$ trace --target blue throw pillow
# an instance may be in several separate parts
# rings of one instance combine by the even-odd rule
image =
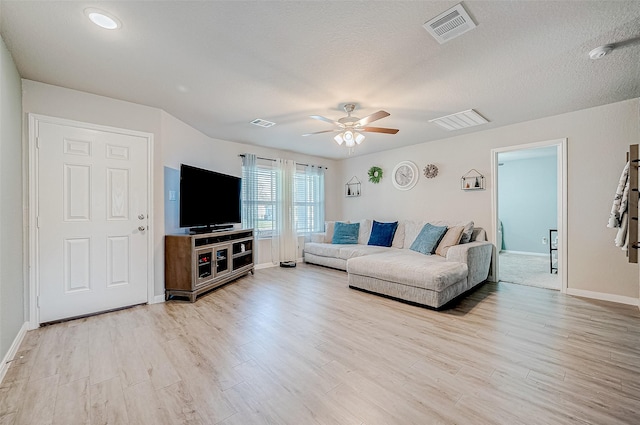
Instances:
[[[427,255],[431,255],[435,250],[447,230],[447,226],[435,226],[428,223],[424,225],[421,231],[412,244],[410,248],[412,250]]]
[[[341,222],[336,222],[334,228],[334,234],[332,240],[332,244],[358,244],[359,228],[359,223],[354,223],[350,224]]]
[[[392,245],[393,239],[399,222],[384,223],[378,222],[374,220],[368,245],[373,245],[378,246],[389,247]]]

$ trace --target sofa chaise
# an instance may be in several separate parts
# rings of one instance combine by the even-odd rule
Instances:
[[[481,228],[473,228],[473,222],[458,223],[443,221],[399,221],[390,247],[368,245],[373,220],[359,220],[360,227],[357,244],[340,244],[332,243],[334,222],[327,222],[325,232],[312,235],[311,242],[305,243],[304,254],[304,262],[347,271],[349,287],[362,290],[437,309],[441,308],[450,301],[487,279],[490,267],[493,248],[493,244],[487,241],[486,232]],[[463,227],[461,241],[443,249],[438,248],[438,254],[427,255],[414,251],[412,245],[427,223],[437,226]]]

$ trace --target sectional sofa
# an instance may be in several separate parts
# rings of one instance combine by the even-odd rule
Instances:
[[[304,250],[304,262],[348,271],[348,282],[350,287],[437,309],[444,307],[447,303],[487,279],[489,272],[494,245],[487,241],[486,232],[480,228],[474,228],[473,222],[460,223],[444,221],[399,221],[390,247],[369,245],[373,220],[368,219],[360,220],[358,239],[356,244],[334,244],[333,231],[336,222],[327,222],[325,232],[312,235],[311,242],[306,242]],[[427,222],[434,226],[463,227],[461,241],[445,247],[438,246],[437,254],[426,255],[411,249]]]

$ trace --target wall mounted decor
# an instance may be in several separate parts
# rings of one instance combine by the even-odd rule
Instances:
[[[383,171],[380,167],[376,166],[372,166],[368,171],[368,173],[369,181],[375,184],[379,183],[383,176]]]
[[[359,197],[361,194],[361,183],[357,177],[353,176],[345,185],[345,196],[348,197]]]
[[[471,170],[461,177],[461,190],[481,190],[485,189],[485,177],[475,169],[471,169]]]
[[[423,168],[423,173],[426,178],[433,178],[437,176],[438,172],[438,168],[436,165],[432,164],[428,164]]]
[[[419,177],[419,173],[418,168],[414,162],[408,161],[403,161],[398,163],[394,169],[393,172],[392,180],[395,187],[400,190],[408,190],[414,187],[417,182]]]

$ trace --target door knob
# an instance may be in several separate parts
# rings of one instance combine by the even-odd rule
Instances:
[[[144,220],[145,216],[144,214],[139,214],[138,217],[139,218],[137,219]]]
[[[139,226],[138,229],[139,231],[143,231],[145,230],[145,226]]]

